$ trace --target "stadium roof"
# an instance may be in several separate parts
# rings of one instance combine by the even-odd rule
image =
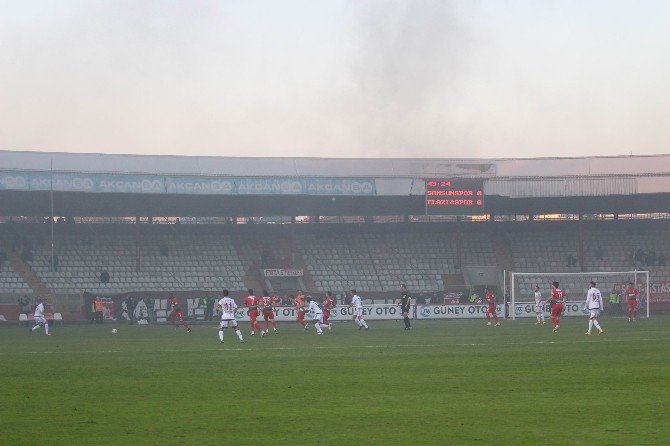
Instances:
[[[325,177],[408,177],[427,178],[437,176],[531,177],[544,177],[594,175],[637,175],[670,174],[670,155],[617,156],[597,157],[489,159],[473,158],[325,158],[283,157],[230,157],[110,154],[20,151],[0,151],[0,165],[2,169],[28,171],[33,170],[66,172],[132,174],[189,175],[238,176]]]
[[[274,158],[128,155],[12,151],[0,151],[0,215],[49,215],[50,203],[49,195],[53,186],[59,215],[85,216],[153,215],[188,216],[319,215],[387,215],[420,214],[425,212],[425,180],[439,178],[480,178],[483,182],[486,212],[500,214],[557,213],[601,213],[668,212],[670,208],[670,155],[562,158],[499,159],[299,158],[282,157]]]

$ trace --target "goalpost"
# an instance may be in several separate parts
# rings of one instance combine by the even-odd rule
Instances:
[[[646,312],[646,318],[650,317],[649,292],[649,271],[633,271],[561,273],[523,272],[505,271],[503,280],[505,288],[509,287],[509,300],[508,315],[513,321],[518,317],[529,317],[529,305],[534,305],[535,299],[534,295],[535,285],[539,286],[544,302],[551,296],[551,282],[556,281],[560,283],[559,288],[565,292],[567,302],[574,313],[576,307],[581,311],[581,306],[585,300],[590,281],[595,281],[605,300],[609,297],[621,299],[617,306],[616,311],[627,311],[625,304],[625,293],[628,283],[632,283],[639,290],[638,299],[638,306],[640,313]],[[604,308],[612,310],[613,305],[611,303]]]

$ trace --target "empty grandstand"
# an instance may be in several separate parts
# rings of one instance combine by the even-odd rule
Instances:
[[[503,271],[550,273],[650,270],[651,301],[661,311],[668,300],[670,241],[670,156],[507,160],[393,159],[346,160],[338,159],[264,159],[132,156],[0,151],[0,302],[12,306],[20,296],[49,296],[70,320],[87,318],[86,296],[166,296],[169,292],[192,298],[217,295],[225,287],[238,297],[249,287],[288,295],[302,288],[311,293],[335,292],[341,299],[353,287],[368,299],[393,300],[402,281],[417,295],[442,304],[458,288],[462,302],[488,285],[507,296]],[[529,295],[537,279],[527,278],[513,284],[518,295]],[[582,296],[584,284],[574,278],[564,281],[569,295]],[[611,276],[600,286],[608,292],[620,286],[620,278]]]

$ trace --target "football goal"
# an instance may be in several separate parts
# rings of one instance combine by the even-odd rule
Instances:
[[[637,295],[638,315],[649,317],[649,271],[635,271],[598,272],[556,273],[520,272],[508,271],[504,272],[504,285],[508,295],[508,316],[512,319],[527,317],[535,317],[535,287],[538,286],[543,300],[546,301],[551,295],[551,284],[554,280],[559,282],[559,288],[564,291],[568,303],[563,316],[574,316],[583,315],[582,307],[591,281],[595,281],[597,287],[601,292],[605,301],[605,312],[614,315],[627,315],[626,294],[630,282],[639,291]],[[548,312],[546,305],[543,311]]]

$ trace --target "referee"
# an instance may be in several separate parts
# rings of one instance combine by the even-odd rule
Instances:
[[[407,290],[406,286],[403,282],[400,286],[401,294],[399,304],[401,308],[403,318],[405,325],[405,330],[410,330],[411,328],[410,322],[409,315],[411,304],[412,299]]]

